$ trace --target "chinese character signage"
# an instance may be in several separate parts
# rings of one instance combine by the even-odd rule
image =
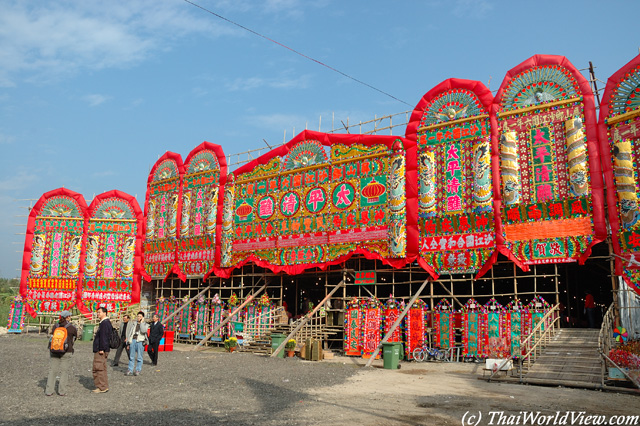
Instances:
[[[418,104],[413,113],[407,129],[407,138],[418,140],[418,186],[419,262],[434,278],[443,273],[485,272],[492,265],[492,255],[495,251],[493,201],[489,109],[493,99],[491,93],[482,83],[465,80],[449,79],[437,86],[426,94]]]
[[[154,277],[165,278],[172,270],[177,261],[178,233],[180,225],[179,221],[181,202],[180,197],[181,181],[184,170],[181,155],[170,152],[166,152],[156,163],[149,174],[145,206],[145,217],[146,225],[144,246],[145,278]]]
[[[20,294],[25,302],[25,308],[33,317],[39,312],[58,312],[64,309],[69,309],[76,304],[83,264],[84,238],[87,221],[87,205],[82,195],[66,189],[62,188],[44,193],[31,210],[28,221],[20,287]]]
[[[594,244],[604,240],[606,233],[603,210],[603,189],[598,149],[593,96],[587,80],[564,57],[539,55],[531,58],[508,72],[495,98],[492,119],[493,142],[500,179],[494,181],[494,191],[501,207],[496,236],[499,250],[526,270],[530,264],[584,261],[589,255]]]
[[[131,303],[138,303],[140,299],[143,233],[142,228],[143,220],[142,213],[135,198],[127,194],[115,190],[96,196],[89,207],[89,219],[84,260],[83,288],[81,295],[82,302],[77,305],[85,312],[93,312],[100,306],[104,306],[110,311],[124,307]]]
[[[181,199],[181,216],[177,246],[178,275],[184,280],[187,276],[204,276],[212,271],[219,253],[215,248],[219,245],[220,231],[222,217],[223,185],[226,180],[226,159],[221,147],[211,143],[205,142],[193,150],[186,159],[184,166],[185,174],[182,180]]]
[[[637,56],[617,72],[608,80],[601,105],[599,122],[600,142],[602,148],[604,174],[607,186],[607,199],[609,222],[611,227],[613,248],[617,256],[616,261],[616,274],[623,276],[627,284],[640,295],[640,209],[638,205],[638,195],[640,191],[638,176],[638,162],[640,158],[640,56]]]
[[[376,284],[376,270],[367,270],[365,271],[355,271],[355,280],[354,284],[359,285]]]
[[[240,168],[231,175],[226,185],[222,225],[221,275],[249,260],[276,271],[295,273],[311,267],[341,262],[356,252],[391,264],[403,265],[415,250],[415,241],[407,237],[407,211],[414,207],[408,196],[405,183],[408,176],[415,175],[415,145],[393,136],[331,135],[305,131],[285,145]]]

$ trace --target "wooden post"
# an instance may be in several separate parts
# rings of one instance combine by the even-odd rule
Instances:
[[[288,336],[284,340],[279,346],[271,355],[271,357],[275,357],[282,351],[289,339],[299,331],[315,314],[338,289],[344,285],[345,281],[343,276],[343,280],[333,288],[333,290],[316,306],[312,312],[308,314],[300,320],[300,322]]]
[[[209,289],[210,289],[212,285],[210,285],[207,287],[181,306],[175,311],[173,313],[162,320],[161,323],[163,326],[174,316],[181,311],[193,301]]]
[[[406,305],[404,310],[394,323],[378,345],[376,349],[369,359],[365,367],[370,367],[373,361],[379,353],[383,343],[386,343],[395,330],[399,325],[410,309],[413,304],[421,294],[427,283],[431,281],[430,277],[422,283],[422,284],[415,295],[411,298],[410,302]]]
[[[226,318],[216,327],[210,332],[195,346],[193,350],[194,350],[203,345],[207,341],[220,329],[225,325],[245,306],[254,299],[256,295],[263,291],[267,287],[267,283],[266,283],[255,292],[253,293],[239,306]],[[259,279],[262,280],[262,278]]]

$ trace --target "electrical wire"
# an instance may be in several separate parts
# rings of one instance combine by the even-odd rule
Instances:
[[[240,28],[244,30],[282,47],[306,59],[314,62],[335,72],[356,82],[383,94],[397,101],[412,107],[414,106],[388,93],[369,84],[347,74],[322,62],[304,54],[290,47],[268,37],[258,32],[233,21],[219,14],[212,11],[189,0],[182,0],[216,17]]]

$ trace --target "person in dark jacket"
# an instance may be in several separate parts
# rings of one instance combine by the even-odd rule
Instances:
[[[96,387],[92,392],[95,393],[103,393],[108,392],[107,358],[110,351],[110,347],[109,343],[113,329],[110,321],[107,316],[107,309],[104,307],[99,307],[97,311],[97,315],[100,322],[98,326],[98,330],[95,335],[93,345],[94,358],[93,365],[93,373],[94,383]]]
[[[117,367],[119,364],[119,362],[123,349],[125,349],[127,354],[127,360],[130,354],[129,349],[126,342],[126,333],[128,324],[130,319],[130,315],[124,315],[123,320],[120,331],[121,335],[121,343],[116,352],[113,363],[113,367]]]
[[[153,365],[157,365],[158,355],[158,350],[160,342],[163,336],[164,330],[163,326],[159,319],[159,317],[157,314],[153,316],[153,322],[150,329],[149,343],[148,348],[148,353],[151,359]]]
[[[61,354],[50,352],[50,357],[49,372],[45,392],[46,396],[52,396],[54,391],[57,377],[59,377],[58,392],[59,396],[65,396],[67,391],[66,389],[69,376],[69,371],[74,351],[73,344],[77,337],[77,329],[70,323],[71,311],[65,310],[61,312],[59,322],[53,327],[52,332],[59,327],[65,327],[67,330],[67,347],[65,353]]]

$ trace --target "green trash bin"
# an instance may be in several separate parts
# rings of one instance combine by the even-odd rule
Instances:
[[[271,341],[272,353],[283,343],[286,337],[284,334],[274,333],[275,334],[271,334]],[[277,356],[277,357],[282,358],[284,358],[285,349],[283,347],[283,349]]]
[[[93,339],[95,326],[94,324],[85,324],[83,328],[82,341],[90,341]]]
[[[399,361],[402,355],[402,343],[398,342],[384,342],[383,345],[383,365],[384,369],[398,369]]]

